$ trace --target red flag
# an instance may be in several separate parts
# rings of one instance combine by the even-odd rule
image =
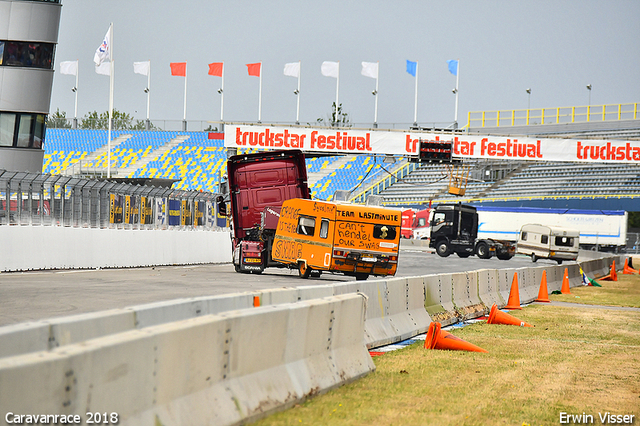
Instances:
[[[186,62],[179,62],[175,63],[170,63],[171,71],[171,75],[174,76],[181,76],[186,77]]]
[[[208,74],[214,76],[222,77],[223,67],[223,63],[221,62],[215,62],[210,64],[209,65],[209,70]]]
[[[251,76],[255,76],[260,77],[261,69],[261,63],[254,63],[252,64],[246,64],[248,68],[248,74]]]

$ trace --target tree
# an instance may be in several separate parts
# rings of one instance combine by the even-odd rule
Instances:
[[[146,122],[143,120],[138,120],[134,123],[134,119],[128,114],[114,109],[112,119],[112,130],[146,130]],[[109,117],[108,110],[98,115],[97,110],[84,115],[80,124],[80,128],[85,129],[108,129]],[[151,122],[150,127],[151,130],[158,130]]]
[[[343,111],[342,104],[339,104],[336,111],[336,104],[334,101],[332,104],[332,110],[331,114],[327,116],[327,122],[322,118],[317,118],[316,124],[323,125],[327,125],[333,127],[351,127],[350,120],[347,113]]]
[[[67,128],[67,129],[72,127],[69,121],[66,117],[66,112],[63,111],[61,112],[58,107],[53,114],[49,114],[47,122],[47,127],[50,128]]]

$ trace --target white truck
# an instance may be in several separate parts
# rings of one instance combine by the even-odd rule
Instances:
[[[626,246],[627,228],[627,212],[620,210],[591,210],[535,208],[523,207],[494,207],[483,205],[476,205],[478,216],[478,238],[516,241],[523,226],[527,224],[536,224],[574,229],[580,231],[580,249],[618,252]]]

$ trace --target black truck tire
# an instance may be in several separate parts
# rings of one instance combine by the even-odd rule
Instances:
[[[483,242],[480,242],[476,247],[476,254],[479,258],[484,259],[488,259],[491,257],[491,253],[487,244]]]
[[[305,263],[307,262],[300,261],[298,264],[298,268],[299,276],[304,279],[308,278],[310,274],[312,269]]]
[[[436,251],[439,256],[444,257],[448,257],[451,253],[448,242],[445,240],[441,240],[443,241],[438,242],[436,246]]]

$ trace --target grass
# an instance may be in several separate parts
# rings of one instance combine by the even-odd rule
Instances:
[[[365,378],[308,401],[289,410],[261,420],[257,425],[554,425],[560,424],[560,413],[593,415],[594,424],[600,424],[598,413],[635,414],[634,424],[638,424],[640,413],[640,312],[554,306],[545,304],[536,304],[510,313],[536,328],[491,325],[482,322],[452,331],[456,336],[488,350],[488,354],[454,351],[425,350],[420,343],[374,358],[377,370]],[[640,277],[620,276],[620,282],[603,282],[603,288],[589,287],[571,289],[573,295],[561,295],[569,301],[636,306],[640,291]],[[554,295],[552,300],[566,300]]]
[[[587,304],[593,304],[615,306],[640,307],[640,285],[633,285],[639,281],[638,275],[625,275],[618,272],[618,281],[605,281],[595,280],[604,287],[583,287],[571,288],[571,295],[550,295],[549,299],[553,301],[558,301]]]

